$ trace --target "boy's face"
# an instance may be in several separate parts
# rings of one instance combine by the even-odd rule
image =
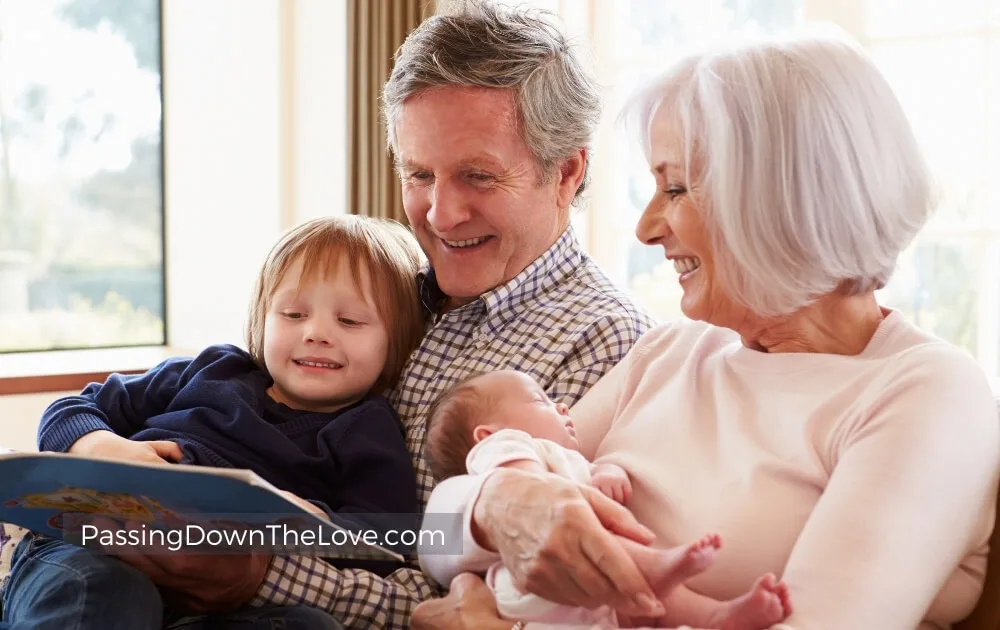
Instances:
[[[354,403],[367,393],[380,375],[387,359],[388,332],[375,307],[368,274],[364,273],[361,293],[355,286],[346,260],[334,270],[298,287],[303,265],[301,260],[290,265],[276,289],[265,319],[263,350],[266,366],[275,383],[267,392],[275,400],[295,409],[330,412]]]
[[[565,404],[552,401],[538,383],[528,375],[514,371],[499,371],[482,376],[479,385],[487,390],[493,402],[491,420],[486,426],[493,432],[504,428],[519,429],[535,437],[549,440],[567,448],[578,450],[579,446],[574,427]]]

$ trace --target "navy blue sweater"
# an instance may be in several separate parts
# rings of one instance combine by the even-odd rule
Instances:
[[[415,473],[398,416],[382,396],[370,396],[352,406],[331,414],[295,410],[272,400],[265,391],[273,383],[268,373],[256,365],[247,353],[235,346],[212,346],[194,358],[171,358],[144,374],[132,376],[111,375],[104,384],[91,383],[80,395],[58,400],[45,410],[38,433],[39,450],[65,452],[77,439],[94,430],[105,429],[134,440],[169,440],[178,443],[184,454],[183,464],[250,469],[281,490],[286,490],[338,514],[417,514],[418,509]]]

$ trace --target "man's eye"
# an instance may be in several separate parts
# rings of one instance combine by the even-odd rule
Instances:
[[[429,180],[433,177],[432,174],[426,171],[417,171],[409,174],[407,179],[411,179],[421,181],[425,181]]]
[[[493,180],[493,176],[488,174],[482,173],[471,173],[467,176],[471,179],[478,182],[488,182]]]

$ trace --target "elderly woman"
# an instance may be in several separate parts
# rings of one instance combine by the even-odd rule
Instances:
[[[898,256],[926,221],[933,204],[930,180],[913,134],[893,93],[870,59],[854,45],[830,37],[760,43],[686,59],[636,98],[629,111],[639,123],[657,188],[636,229],[641,242],[662,248],[680,276],[683,312],[692,320],[666,324],[652,331],[571,410],[585,457],[622,466],[632,478],[633,496],[626,511],[591,489],[510,468],[443,481],[433,493],[427,512],[464,512],[466,539],[462,557],[425,555],[423,567],[444,585],[464,571],[479,572],[501,559],[526,590],[562,604],[657,613],[650,588],[614,534],[662,547],[676,546],[714,530],[725,541],[712,567],[686,584],[697,593],[724,601],[746,591],[760,574],[775,573],[787,584],[795,612],[775,629],[906,630],[948,627],[971,612],[981,591],[994,511],[1000,455],[996,411],[986,377],[968,354],[914,327],[898,312],[879,304],[874,292],[888,282]],[[500,620],[483,583],[463,576],[448,599],[424,603],[413,627],[507,629],[513,622]]]

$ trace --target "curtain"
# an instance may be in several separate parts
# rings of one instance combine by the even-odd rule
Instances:
[[[434,12],[434,0],[348,0],[348,57],[349,71],[348,117],[349,211],[356,214],[388,218],[407,224],[402,205],[398,179],[395,175],[391,158],[386,148],[384,126],[380,119],[380,92],[392,68],[394,54],[409,32]]]

